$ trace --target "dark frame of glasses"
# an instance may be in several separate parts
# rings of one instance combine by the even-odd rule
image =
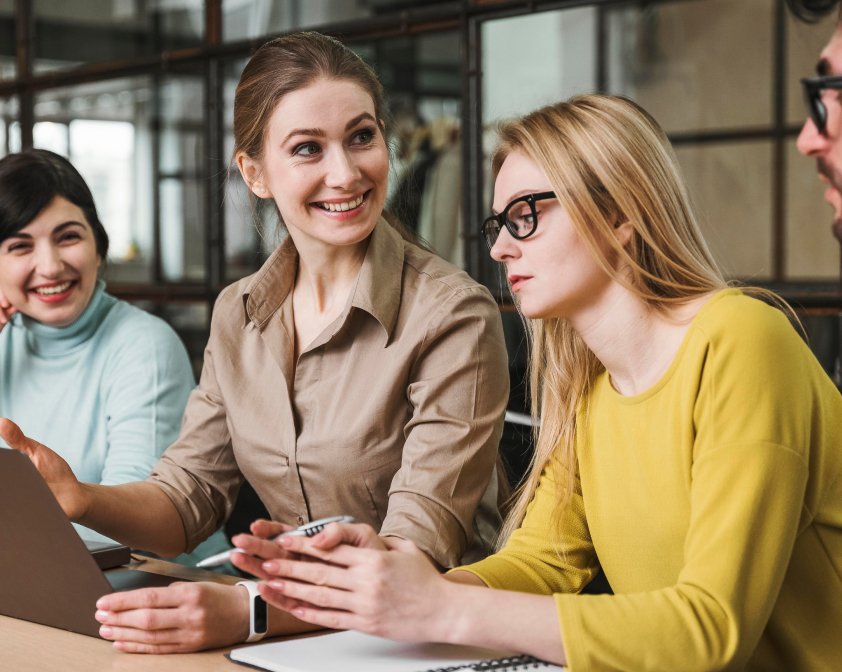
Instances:
[[[489,248],[493,247],[503,227],[507,229],[513,238],[520,240],[526,239],[536,231],[538,224],[536,206],[537,201],[556,198],[556,193],[551,191],[527,194],[516,198],[507,204],[501,213],[491,215],[484,220],[481,228],[481,232]],[[525,203],[529,205],[533,223],[532,228],[524,234],[520,234],[517,227],[508,217],[510,210],[520,203]]]
[[[826,132],[827,110],[821,98],[822,91],[826,89],[831,89],[842,90],[842,76],[831,75],[833,76],[821,76],[801,79],[802,87],[805,101],[811,118],[819,133],[825,136]]]

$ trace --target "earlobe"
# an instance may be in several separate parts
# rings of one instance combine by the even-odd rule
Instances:
[[[268,195],[268,191],[265,186],[260,180],[261,172],[259,164],[254,160],[241,152],[236,155],[236,162],[239,170],[247,186],[254,194],[260,198],[266,198]]]

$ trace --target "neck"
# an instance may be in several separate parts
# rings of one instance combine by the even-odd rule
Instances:
[[[569,317],[572,326],[609,373],[613,387],[620,393],[627,396],[639,394],[654,385],[666,371],[675,357],[692,318],[700,308],[704,300],[697,299],[661,312],[654,309],[620,284],[611,282],[601,298],[584,309]]]
[[[309,246],[297,247],[299,256],[299,264],[294,287],[294,291],[298,299],[307,303],[314,314],[332,313],[345,305],[349,293],[355,284],[366,253],[369,238],[352,246]]]

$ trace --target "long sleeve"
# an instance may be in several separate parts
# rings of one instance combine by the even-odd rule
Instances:
[[[553,595],[570,671],[609,670],[833,670],[842,658],[839,630],[842,625],[842,451],[842,398],[781,312],[730,289],[713,296],[696,317],[670,368],[651,389],[630,398],[616,393],[606,373],[596,381],[588,401],[589,417],[579,422],[576,447],[581,488],[560,521],[551,520],[557,498],[550,473],[543,477],[523,525],[499,554],[467,568],[490,586]],[[582,581],[570,580],[591,567],[589,540],[615,595],[576,595]]]
[[[640,451],[652,451],[667,475],[670,463],[656,452],[672,449],[686,465],[685,500],[670,499],[668,483],[660,489],[657,472],[627,474],[627,480],[649,487],[653,519],[661,521],[661,527],[675,525],[674,534],[659,552],[681,558],[676,577],[650,577],[648,590],[624,590],[622,577],[617,582],[621,594],[610,596],[555,595],[562,636],[572,671],[628,669],[643,670],[745,670],[766,629],[787,575],[806,569],[792,567],[796,539],[811,523],[830,484],[838,480],[838,459],[832,468],[819,455],[839,447],[839,421],[834,433],[823,430],[816,411],[840,406],[807,349],[780,313],[762,305],[737,305],[724,312],[722,321],[701,321],[689,336],[683,364],[693,361],[697,365],[673,368],[673,397],[666,393],[669,384],[643,400],[621,400],[603,383],[592,422],[608,424],[607,414],[618,416],[618,427],[642,427],[637,437],[645,440],[624,446],[631,465],[642,460]],[[670,417],[662,403],[677,409],[692,408],[692,427]],[[812,607],[803,602],[778,618],[796,620]],[[684,532],[666,512],[672,508],[686,524]],[[613,507],[624,505],[623,492],[619,485]],[[641,535],[637,543],[658,546],[653,538]],[[687,452],[682,451],[682,441],[669,442],[683,433]],[[621,574],[614,551],[612,572]],[[595,460],[588,468],[591,476],[600,468]],[[589,437],[607,436],[594,428]],[[594,505],[594,516],[607,511]],[[619,543],[602,534],[606,544]],[[766,637],[780,636],[774,628]],[[658,443],[658,431],[667,439]]]
[[[560,514],[556,511],[560,496],[555,474],[559,466],[551,464],[546,467],[521,525],[513,533],[499,552],[481,561],[457,568],[474,574],[491,588],[541,594],[578,592],[597,574],[598,566],[584,511],[580,483],[577,477],[571,502]]]
[[[456,292],[429,317],[429,327],[411,370],[407,396],[414,411],[406,427],[400,467],[391,482],[387,513],[380,533],[410,538],[444,567],[451,567],[458,563],[472,537],[472,524],[477,506],[493,475],[509,386],[506,354],[498,309],[483,289],[469,288]]]

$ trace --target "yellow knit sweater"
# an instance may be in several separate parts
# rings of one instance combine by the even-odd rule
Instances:
[[[522,525],[501,552],[467,568],[491,587],[553,595],[571,672],[594,670],[799,670],[842,670],[842,397],[782,313],[733,289],[712,296],[695,318],[671,366],[656,385],[640,395],[625,398],[614,390],[606,373],[599,378],[589,399],[589,418],[580,417],[576,443],[580,486],[559,524],[551,524],[558,497],[552,466],[547,467]],[[601,565],[616,595],[576,595]]]

